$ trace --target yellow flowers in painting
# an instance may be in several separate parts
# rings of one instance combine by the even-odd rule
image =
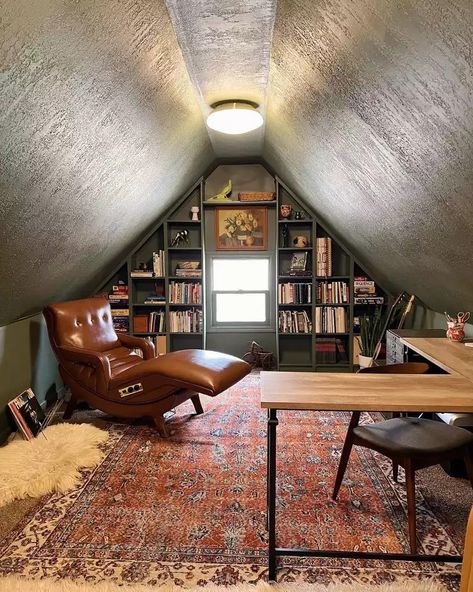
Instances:
[[[216,221],[216,248],[226,250],[263,250],[267,249],[267,209],[255,207],[244,207],[232,209],[227,208],[217,208],[215,213]]]

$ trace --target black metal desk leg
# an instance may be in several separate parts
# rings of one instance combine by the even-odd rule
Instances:
[[[268,409],[268,416],[267,447],[267,458],[268,460],[267,473],[268,532],[268,558],[269,566],[268,579],[276,581],[276,566],[277,562],[276,549],[276,429],[278,424],[277,413],[277,409]]]

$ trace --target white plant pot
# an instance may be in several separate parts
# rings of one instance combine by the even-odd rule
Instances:
[[[373,361],[373,357],[361,355],[361,354],[357,357],[359,357],[359,364],[360,368],[367,368],[372,366]]]

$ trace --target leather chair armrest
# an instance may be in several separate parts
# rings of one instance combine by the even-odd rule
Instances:
[[[143,359],[146,360],[155,358],[156,356],[154,345],[145,339],[125,334],[118,334],[117,336],[121,344],[126,347],[132,349],[136,348],[141,350],[143,353]]]
[[[78,363],[93,367],[98,373],[97,379],[98,390],[104,393],[108,390],[109,382],[111,378],[111,369],[109,360],[104,354],[90,350],[72,347],[73,346],[58,346],[58,353],[66,360],[73,363]]]

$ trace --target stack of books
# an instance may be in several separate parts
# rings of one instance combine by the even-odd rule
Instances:
[[[279,313],[279,333],[301,333],[310,334],[312,331],[312,323],[306,311],[297,311],[281,310]]]
[[[155,276],[154,272],[149,270],[144,270],[136,269],[130,272],[130,277],[135,278],[152,278]]]
[[[169,299],[170,303],[179,304],[201,304],[202,300],[202,289],[200,283],[193,283],[177,282],[171,281],[169,285]]]
[[[324,237],[322,238],[316,238],[316,276],[332,276],[332,242],[331,238]]]
[[[281,283],[278,287],[278,296],[280,304],[310,304],[312,301],[312,283],[304,283]]]
[[[165,331],[165,314],[163,310],[158,312],[152,312],[148,314],[142,314],[134,315],[133,324],[134,328],[134,332],[139,333],[153,333],[157,332],[161,333]]]
[[[112,292],[108,296],[109,301],[111,305],[115,304],[125,306],[123,305],[128,305],[128,301],[129,297],[128,292],[128,285],[123,282],[124,281],[119,281],[117,285],[112,285]]]
[[[349,288],[346,282],[337,281],[335,282],[322,282],[317,284],[317,303],[322,304],[344,304],[349,302]]]
[[[169,314],[169,322],[170,326],[169,328],[171,333],[202,333],[202,310],[190,309],[192,310],[176,311],[171,311]]]
[[[345,309],[338,307],[332,307],[320,307],[316,308],[316,333],[343,333],[347,332],[347,315]]]
[[[165,253],[162,249],[157,252],[153,252],[153,271],[155,277],[163,277],[165,274]]]
[[[354,278],[354,304],[371,304],[378,305],[384,303],[384,297],[377,295],[375,282],[369,279],[365,276],[358,276]]]
[[[112,317],[113,325],[115,332],[120,333],[129,333],[129,308],[112,308]]]
[[[317,338],[315,347],[316,355],[316,364],[329,364],[344,363],[348,362],[348,359],[344,343],[341,339],[335,338]]]
[[[201,278],[202,276],[202,270],[200,269],[187,269],[179,268],[179,266],[176,270],[176,277],[191,278]]]

